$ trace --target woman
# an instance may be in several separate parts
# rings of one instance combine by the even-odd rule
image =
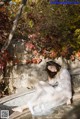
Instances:
[[[27,103],[27,105],[12,109],[14,110],[12,111],[21,111],[25,109],[25,108],[29,108],[30,112],[31,110],[32,115],[38,116],[41,115],[47,115],[53,112],[55,108],[56,108],[61,105],[66,103],[69,104],[71,103],[72,94],[71,85],[71,80],[70,82],[71,78],[70,75],[67,69],[61,68],[62,67],[58,64],[52,61],[48,61],[50,62],[47,62],[46,69],[49,76],[48,78],[48,82],[40,81],[37,83],[36,82],[35,89],[36,90],[32,96]]]

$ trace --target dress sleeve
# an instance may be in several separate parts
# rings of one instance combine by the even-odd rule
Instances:
[[[38,82],[40,83],[40,86],[45,93],[50,94],[54,94],[55,90],[55,88],[47,82],[42,81]]]
[[[69,71],[67,69],[63,69],[60,74],[60,76],[59,85],[66,94],[70,97],[72,97],[72,92],[71,81],[71,77]]]

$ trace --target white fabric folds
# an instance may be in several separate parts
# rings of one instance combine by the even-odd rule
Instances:
[[[56,76],[56,77],[48,82],[39,81],[39,82],[36,86],[36,90],[32,96],[29,100],[27,104],[28,104],[29,110],[31,111],[32,115],[36,116],[47,115],[54,112],[55,108],[57,108],[57,107],[66,103],[67,103],[68,100],[72,98],[71,80],[70,74],[69,73],[67,69],[62,68]],[[55,85],[56,84],[58,85]]]

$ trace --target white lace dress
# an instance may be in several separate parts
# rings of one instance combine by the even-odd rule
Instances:
[[[47,115],[53,112],[55,108],[61,105],[66,103],[67,101],[68,100],[72,98],[71,82],[71,78],[69,73],[67,69],[63,69],[63,67],[58,74],[57,74],[55,78],[54,78],[48,82],[46,82],[40,81],[36,86],[36,90],[30,99],[27,104],[28,104],[29,110],[31,111],[32,115],[38,116],[41,115]]]

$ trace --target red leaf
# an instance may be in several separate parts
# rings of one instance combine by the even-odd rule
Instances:
[[[30,43],[26,43],[25,45],[27,49],[35,49],[35,48],[34,44]]]
[[[73,62],[75,60],[75,56],[73,55],[72,54],[70,58]]]
[[[53,51],[51,51],[50,54],[50,58],[55,58],[57,56],[57,52]]]
[[[39,58],[37,59],[38,58],[33,58],[32,61],[32,63],[37,64],[38,64],[43,60]]]

